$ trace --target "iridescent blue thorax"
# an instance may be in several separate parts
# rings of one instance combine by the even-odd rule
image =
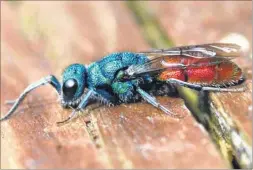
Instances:
[[[118,71],[128,67],[131,65],[143,64],[145,62],[149,60],[146,56],[130,52],[120,52],[118,53],[113,53],[105,57],[99,61],[95,62],[88,66],[87,71],[87,82],[88,88],[93,88],[100,87],[106,85],[111,85],[111,84],[115,77]]]

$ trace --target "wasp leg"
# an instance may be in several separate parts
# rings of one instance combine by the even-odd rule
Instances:
[[[244,92],[246,90],[246,86],[242,86],[244,87],[238,87],[231,89],[233,88],[225,88],[209,87],[204,87],[200,90],[199,97],[199,105],[202,110],[206,108],[202,106],[206,106],[209,101],[209,97],[208,93],[211,92]]]
[[[73,119],[77,113],[79,111],[80,111],[86,107],[88,103],[92,96],[93,94],[94,96],[94,92],[93,90],[89,90],[85,97],[83,99],[80,103],[77,108],[73,110],[73,112],[69,115],[67,119],[63,120],[64,121],[57,122],[57,124],[61,124],[66,123]]]
[[[138,87],[137,86],[137,91],[141,96],[144,100],[151,104],[155,107],[158,108],[163,111],[170,116],[176,118],[181,118],[185,116],[182,116],[175,114],[162,105],[158,102],[157,102],[156,98],[150,95],[146,92],[140,88]]]
[[[112,106],[117,103],[117,99],[116,97],[112,95],[108,92],[105,90],[101,89],[97,89],[96,92],[95,97],[94,95],[94,99],[100,102],[101,103],[105,104],[109,106]]]
[[[0,120],[1,121],[7,120],[15,111],[20,104],[24,99],[27,94],[33,90],[43,85],[50,84],[55,88],[59,95],[60,95],[61,91],[61,86],[59,82],[56,78],[56,77],[52,75],[48,75],[50,76],[45,77],[34,83],[33,83],[26,88],[20,95],[16,100],[13,100],[16,102],[14,102],[12,107],[6,115],[2,118]]]
[[[238,87],[231,89],[233,88],[224,88],[210,87],[204,87],[203,86],[202,91],[207,91],[222,92],[244,92],[246,89],[245,85],[244,87]]]
[[[245,87],[229,88],[213,87],[203,87],[203,86],[190,83],[182,81],[177,79],[172,78],[165,81],[168,83],[175,84],[186,87],[196,90],[201,91],[205,91],[222,92],[241,92],[245,91]]]
[[[203,87],[199,85],[193,84],[179,80],[177,79],[171,78],[169,79],[165,82],[172,84],[174,84],[186,87],[197,90],[202,90]]]
[[[110,94],[105,92],[107,91],[99,90],[95,90],[97,91],[91,90],[89,90],[85,97],[80,103],[77,108],[73,110],[73,112],[69,115],[67,119],[64,120],[56,123],[59,124],[57,125],[69,122],[76,116],[77,112],[82,111],[83,111],[83,110],[87,105],[90,100],[90,99],[94,99],[99,100],[99,101],[109,105],[113,105],[113,101],[112,103],[111,101],[113,97],[114,96],[108,95]]]

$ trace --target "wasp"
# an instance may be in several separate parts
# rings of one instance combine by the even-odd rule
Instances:
[[[242,91],[238,85],[243,83],[246,79],[240,68],[232,60],[240,55],[240,46],[228,43],[213,43],[207,44],[176,47],[168,49],[158,49],[141,52],[119,52],[110,54],[98,61],[86,66],[82,64],[73,64],[65,68],[62,75],[62,82],[60,83],[55,76],[51,75],[45,77],[27,87],[13,103],[12,107],[9,111],[0,121],[8,119],[15,111],[28,93],[41,86],[48,84],[52,85],[57,92],[60,98],[61,104],[64,108],[72,108],[74,109],[67,119],[58,123],[64,123],[69,121],[75,116],[78,111],[82,111],[93,100],[101,102],[105,104],[112,105],[134,102],[143,100],[173,117],[177,117],[177,115],[161,104],[156,100],[155,96],[160,96],[168,94],[176,89],[177,86],[184,86],[199,91],[233,92],[238,91]],[[237,86],[236,88],[229,88],[233,86]]]

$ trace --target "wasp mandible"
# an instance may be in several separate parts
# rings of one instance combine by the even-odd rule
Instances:
[[[43,85],[50,84],[55,88],[60,98],[62,107],[69,107],[74,109],[67,119],[57,123],[64,123],[69,121],[75,116],[78,111],[85,109],[91,100],[96,100],[105,104],[112,105],[123,103],[138,102],[136,101],[144,100],[169,115],[175,117],[179,116],[172,112],[157,101],[155,97],[168,94],[178,86],[183,86],[200,91],[207,91],[230,92],[243,91],[243,88],[228,88],[239,85],[245,81],[245,77],[240,68],[231,60],[240,55],[240,46],[235,44],[223,43],[213,43],[207,44],[186,46],[176,47],[168,49],[160,49],[134,53],[135,52],[119,52],[110,54],[98,61],[93,63],[86,67],[82,64],[73,64],[67,67],[63,72],[62,84],[59,82],[55,76],[51,75],[43,78],[27,87],[13,103],[12,107],[6,115],[0,120],[2,121],[7,119],[12,115],[28,93],[37,88]]]

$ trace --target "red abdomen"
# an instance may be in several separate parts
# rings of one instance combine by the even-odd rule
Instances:
[[[178,56],[179,57],[174,57],[168,58],[164,60],[165,64],[165,70],[160,73],[159,74],[157,79],[161,81],[165,81],[171,78],[173,78],[187,82],[195,84],[199,84],[205,86],[217,86],[230,85],[238,83],[243,77],[241,69],[234,63],[229,60],[222,58],[190,58]],[[180,67],[172,67],[168,65],[181,64],[183,65]]]

